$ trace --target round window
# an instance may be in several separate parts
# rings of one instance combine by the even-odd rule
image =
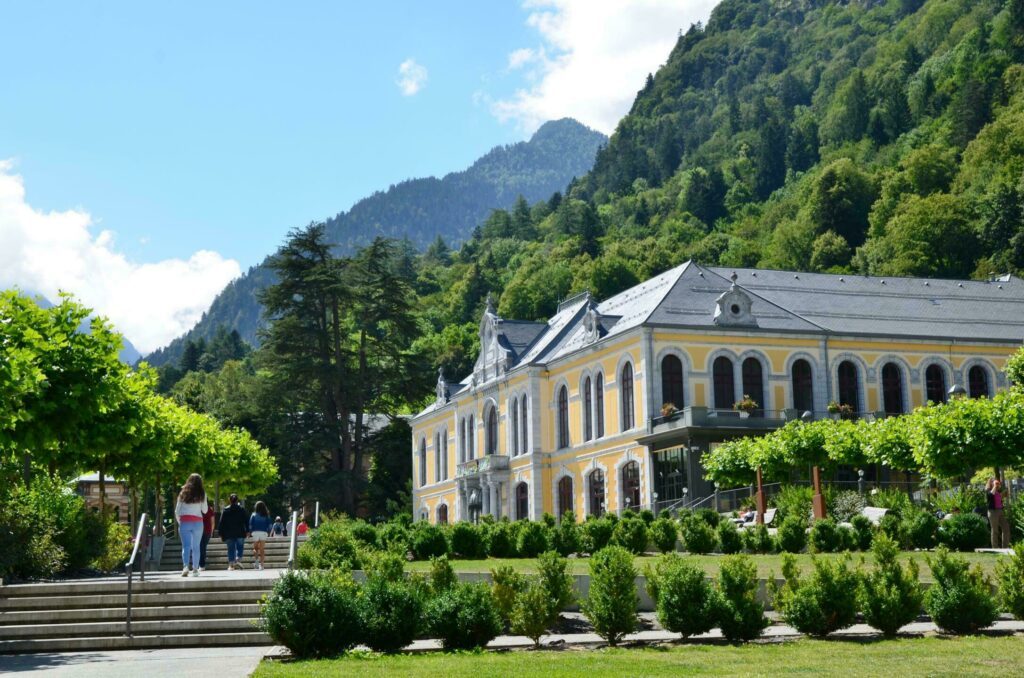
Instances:
[[[732,304],[730,308],[732,314],[735,315],[740,315],[741,310],[739,305],[737,304]]]

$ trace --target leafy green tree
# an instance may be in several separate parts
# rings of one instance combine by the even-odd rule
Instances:
[[[864,242],[868,223],[868,214],[875,197],[875,191],[869,178],[849,159],[842,158],[827,165],[813,183],[808,203],[809,215],[818,234],[831,230],[855,247]]]
[[[867,85],[862,71],[855,69],[851,75],[840,85],[832,99],[821,128],[821,139],[828,144],[838,144],[859,139],[866,132],[869,120],[870,103],[868,98]]]

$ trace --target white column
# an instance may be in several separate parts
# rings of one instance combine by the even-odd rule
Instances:
[[[489,511],[494,518],[497,519],[500,513],[500,509],[499,500],[497,492],[498,487],[498,483],[494,482],[489,482],[488,486],[489,496]]]

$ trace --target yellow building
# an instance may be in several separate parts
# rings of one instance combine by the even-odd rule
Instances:
[[[702,475],[701,455],[722,439],[772,430],[797,417],[823,417],[839,403],[856,417],[899,414],[962,388],[976,398],[1006,387],[1005,361],[1024,341],[1024,281],[1008,275],[985,282],[831,275],[748,269],[710,268],[688,262],[600,303],[585,293],[563,301],[547,324],[499,318],[490,300],[480,324],[480,354],[471,376],[451,385],[440,374],[436,401],[412,419],[414,518],[440,522],[475,519],[482,514],[534,519],[573,510],[577,517],[634,507],[668,508],[709,495],[714,489]],[[747,398],[745,411],[736,404]]]

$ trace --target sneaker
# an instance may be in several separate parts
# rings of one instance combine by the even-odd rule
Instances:
[[[205,572],[206,568],[202,566],[200,566],[198,570],[199,573],[201,573]]]
[[[200,570],[198,569],[192,571],[192,576],[194,577],[198,577],[200,573]]]
[[[189,575],[189,569],[190,568],[187,567],[183,568],[181,576],[184,577],[190,576]]]

